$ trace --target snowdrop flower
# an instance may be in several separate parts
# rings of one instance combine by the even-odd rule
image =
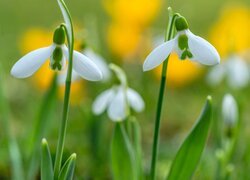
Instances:
[[[60,26],[54,31],[53,43],[51,46],[38,49],[33,51],[22,57],[19,61],[15,63],[11,70],[11,74],[15,77],[20,78],[25,78],[30,76],[36,72],[45,62],[46,60],[50,58],[50,67],[52,70],[61,71],[65,69],[67,63],[66,60],[68,56],[69,58],[69,53],[68,49],[65,44],[65,32],[62,26]],[[73,57],[73,70],[83,78],[92,81],[97,81],[102,79],[102,74],[97,65],[84,55],[74,50]]]
[[[207,77],[207,81],[209,85],[214,86],[218,85],[225,77],[229,86],[235,89],[239,89],[245,87],[249,84],[250,79],[249,68],[248,70],[248,65],[241,57],[236,55],[233,55],[231,56],[221,64],[214,67],[209,73]]]
[[[218,53],[216,49],[208,42],[202,38],[193,34],[188,28],[188,26],[187,22],[184,17],[180,16],[178,17],[177,17],[175,21],[175,25],[177,32],[176,36],[172,39],[162,44],[154,49],[147,57],[143,65],[143,70],[146,71],[150,70],[160,65],[172,52],[176,52],[181,60],[189,59],[193,61],[198,62],[205,65],[214,65],[219,63],[220,62],[220,58]]]
[[[109,89],[101,93],[96,99],[93,104],[92,109],[94,113],[94,114],[98,115],[102,113],[106,110],[110,119],[114,121],[121,121],[125,119],[130,113],[130,108],[134,110],[136,112],[141,112],[144,108],[144,102],[142,98],[136,91],[132,89],[127,87],[126,77],[124,73],[118,66],[111,64],[110,67],[116,74],[121,84],[117,85],[115,85]]]
[[[231,94],[226,94],[223,99],[222,106],[222,116],[224,121],[227,126],[232,127],[237,123],[238,119],[238,108],[237,103],[234,98]]]

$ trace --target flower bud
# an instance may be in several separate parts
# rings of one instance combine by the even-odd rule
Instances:
[[[222,116],[226,126],[230,127],[234,127],[238,120],[238,108],[237,103],[234,98],[231,94],[226,94],[223,99],[222,108]]]

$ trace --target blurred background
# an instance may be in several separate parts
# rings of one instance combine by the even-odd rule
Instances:
[[[249,70],[250,66],[250,0],[212,0],[208,1],[184,0],[167,1],[159,0],[65,0],[70,10],[75,28],[76,41],[75,48],[80,51],[86,45],[105,59],[107,63],[114,63],[120,65],[125,71],[128,77],[129,86],[141,94],[146,104],[144,112],[135,115],[141,125],[142,133],[143,156],[145,172],[148,172],[150,165],[151,149],[161,70],[160,68],[146,73],[142,73],[142,65],[145,58],[154,47],[163,42],[165,30],[168,20],[167,6],[171,6],[175,12],[179,12],[186,18],[193,33],[205,38],[215,46],[221,55],[222,63],[215,67],[206,67],[187,60],[181,62],[174,53],[170,58],[166,91],[163,109],[159,158],[157,171],[160,179],[165,179],[168,168],[179,146],[199,115],[207,95],[213,95],[214,113],[213,124],[207,147],[193,179],[213,179],[216,175],[217,162],[216,150],[220,148],[220,140],[223,132],[219,124],[222,123],[221,112],[222,99],[225,93],[231,93],[236,99],[240,108],[240,132],[231,161],[235,166],[232,179],[250,179],[249,171],[250,165],[250,102]],[[37,48],[52,44],[53,31],[63,20],[56,1],[42,0],[0,0],[0,52],[1,84],[3,91],[2,108],[8,107],[8,117],[4,117],[3,113],[0,114],[0,179],[11,179],[11,164],[8,149],[8,133],[12,134],[20,147],[24,169],[28,170],[33,145],[34,147],[37,132],[46,137],[49,143],[52,153],[55,154],[62,108],[64,87],[60,85],[55,89],[51,88],[53,77],[53,73],[46,64],[32,77],[25,79],[16,79],[9,74],[10,70],[14,63],[25,54]],[[113,78],[105,82],[89,82],[82,80],[72,83],[71,103],[65,149],[65,158],[73,152],[77,153],[76,179],[111,179],[109,148],[114,123],[105,114],[96,117],[91,110],[92,103],[98,94],[112,86]],[[47,107],[46,112],[41,106]]]

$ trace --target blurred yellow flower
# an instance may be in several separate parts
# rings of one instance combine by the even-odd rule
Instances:
[[[121,22],[124,24],[128,24],[131,26],[137,26],[141,27],[146,26],[150,23],[151,23],[158,13],[161,4],[161,0],[105,0],[104,2],[105,8],[106,6],[107,11],[114,20],[116,22]]]
[[[20,40],[20,49],[23,54],[27,53],[35,49],[43,47],[48,46],[52,43],[53,37],[53,32],[51,32],[41,28],[31,28],[23,34]],[[49,86],[50,85],[55,72],[49,68],[49,61],[47,61],[34,75],[32,78],[32,81],[38,89],[43,90],[47,90]],[[75,104],[79,103],[84,96],[84,90],[83,85],[84,87],[83,81],[78,81],[76,82],[72,82],[71,95],[71,101],[74,105]],[[64,85],[59,86],[59,98],[62,99],[64,98]],[[80,42],[77,42],[75,46],[77,48],[81,47],[80,46]]]
[[[129,26],[117,24],[111,24],[108,30],[107,36],[108,42],[108,44],[110,48],[113,53],[122,57],[125,57],[130,55],[133,54],[138,47],[141,37],[140,31],[137,29]]]
[[[221,15],[218,20],[211,29],[210,36],[211,43],[216,47],[222,57],[226,57],[227,56],[233,52],[240,52],[242,51],[250,48],[250,9],[246,7],[242,6],[231,6],[224,9],[223,10]]]
[[[199,77],[199,76],[202,72],[202,67],[195,63],[189,60],[181,60],[179,59],[177,54],[173,53],[170,56],[168,65],[167,76],[167,81],[170,85],[170,87],[173,87],[180,88],[189,84]],[[159,66],[154,72],[159,79],[161,78],[162,66]]]
[[[111,17],[111,23],[108,29],[107,36],[108,45],[113,53],[121,58],[125,58],[135,54],[141,44],[143,37],[143,33],[148,25],[154,20],[158,13],[161,5],[161,0],[104,0],[104,5],[107,11]]]

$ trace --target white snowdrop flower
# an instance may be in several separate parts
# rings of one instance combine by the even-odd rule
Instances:
[[[226,80],[228,84],[231,88],[238,89],[246,87],[249,83],[250,79],[250,75],[248,65],[246,61],[241,58],[242,57],[235,55],[233,55],[229,57],[229,58],[219,65],[215,66],[208,74],[207,79],[208,84],[212,86],[216,86],[220,83],[221,83],[223,79],[227,79]]]
[[[98,54],[93,51],[92,49],[88,48],[87,48],[83,51],[83,55],[84,54],[92,60],[100,69],[103,75],[103,81],[106,81],[110,79],[111,75],[110,69],[109,68],[107,64],[105,59]]]
[[[53,43],[51,46],[38,49],[31,52],[26,55],[19,60],[14,65],[11,70],[11,74],[15,77],[20,78],[24,78],[28,77],[32,75],[44,64],[46,60],[50,58],[50,68],[53,70],[61,71],[65,69],[67,63],[66,60],[69,56],[69,51],[65,44],[65,33],[63,27],[59,26],[54,32]],[[101,71],[95,63],[91,61],[88,57],[74,50],[73,55],[73,70],[79,75],[83,78],[92,81],[98,81],[102,79],[102,75]]]
[[[218,53],[216,49],[208,42],[202,38],[193,34],[188,28],[188,25],[184,17],[180,16],[178,17],[177,17],[175,21],[175,25],[177,32],[176,36],[172,39],[162,44],[154,49],[147,57],[143,65],[143,70],[146,71],[150,70],[160,65],[172,52],[176,52],[181,60],[189,59],[193,61],[198,62],[205,65],[214,65],[219,63],[220,62],[220,58]]]
[[[238,106],[236,101],[232,95],[230,94],[226,94],[223,99],[222,106],[222,116],[224,121],[229,127],[233,127],[236,123],[237,122],[239,117],[238,112]]]
[[[110,119],[114,121],[120,121],[125,120],[126,117],[129,116],[130,112],[130,108],[134,110],[136,112],[142,112],[145,106],[144,102],[141,96],[136,91],[132,89],[127,87],[126,80],[126,78],[122,70],[116,66],[115,65],[111,65],[112,70],[114,70],[117,75],[117,76],[121,83],[120,85],[115,85],[109,89],[104,91],[99,95],[97,97],[93,104],[92,109],[94,114],[99,115],[105,111],[106,109]]]

